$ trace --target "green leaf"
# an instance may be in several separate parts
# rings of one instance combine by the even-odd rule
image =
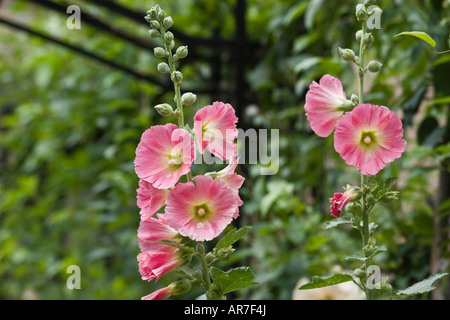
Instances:
[[[215,285],[217,285],[223,294],[242,289],[258,284],[258,283],[253,281],[254,277],[252,272],[249,267],[242,267],[231,269],[226,272],[214,267],[211,270],[211,276]]]
[[[343,224],[352,224],[353,222],[352,218],[342,217],[341,218],[337,218],[326,222],[324,227],[326,230],[331,228],[336,227]]]
[[[220,250],[218,249],[226,248],[230,246],[239,240],[249,232],[252,228],[253,227],[248,226],[244,226],[238,230],[234,228],[223,236],[218,242],[215,247],[215,250]]]
[[[395,292],[393,294],[397,296],[404,295],[408,295],[408,296],[420,294],[432,291],[437,287],[432,286],[434,282],[447,275],[449,274],[447,273],[438,273],[431,276],[426,279],[419,282],[411,286],[406,289]]]
[[[436,43],[428,34],[424,32],[415,31],[411,31],[409,32],[403,32],[398,34],[393,37],[396,37],[402,35],[407,35],[415,37],[420,39],[426,42],[434,48],[435,48],[436,44]]]
[[[349,274],[336,274],[332,276],[327,278],[322,278],[317,276],[313,277],[312,282],[306,284],[300,287],[299,290],[303,290],[319,288],[330,286],[350,281],[353,281],[353,277]]]
[[[351,255],[347,255],[342,258],[343,261],[359,261],[363,262],[367,260],[368,258],[368,257],[363,256],[360,254],[353,254]]]

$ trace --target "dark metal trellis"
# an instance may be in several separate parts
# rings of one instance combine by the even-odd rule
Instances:
[[[231,81],[235,84],[233,94],[229,95],[234,101],[239,114],[242,110],[245,86],[244,72],[245,64],[243,52],[255,44],[248,43],[245,36],[245,20],[246,0],[238,0],[235,8],[236,34],[235,39],[231,40],[222,39],[218,34],[214,34],[212,38],[199,38],[190,36],[174,28],[171,29],[177,39],[186,44],[192,49],[205,47],[216,52],[226,50],[230,51],[234,56],[232,69],[235,70],[234,77]],[[165,91],[172,89],[169,81],[162,81],[159,77],[141,72],[101,56],[80,46],[69,43],[65,41],[18,23],[8,18],[0,16],[0,23],[14,29],[22,31],[73,51],[111,67],[122,71],[141,80],[149,82],[160,87]],[[152,50],[156,46],[148,39],[144,39],[114,27],[83,9],[82,14],[82,21],[99,30],[108,33],[129,43],[140,47],[146,50]],[[145,13],[132,10],[112,1],[93,0],[89,3],[100,6],[115,14],[129,19],[135,22],[148,25],[144,19]],[[213,68],[214,72],[209,88],[195,89],[195,93],[208,94],[216,96],[222,93],[218,84],[221,79],[220,68]],[[29,0],[29,2],[60,13],[66,15],[66,6],[50,0]],[[188,59],[205,58],[196,56],[201,50],[191,50]]]

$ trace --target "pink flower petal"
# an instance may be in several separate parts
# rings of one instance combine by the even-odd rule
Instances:
[[[400,157],[406,148],[406,141],[402,139],[403,131],[402,126],[402,122],[396,114],[385,107],[367,104],[363,104],[356,107],[353,111],[342,116],[337,123],[334,138],[334,145],[336,150],[346,162],[347,164],[358,167],[361,173],[365,175],[375,175],[389,163]],[[364,141],[365,136],[367,140]]]
[[[142,300],[164,300],[168,299],[171,295],[171,286],[167,286],[167,287],[162,288],[155,291],[150,294],[145,296],[140,299]]]
[[[137,236],[139,245],[141,252],[150,251],[166,251],[173,247],[160,243],[163,240],[167,240],[176,241],[175,238],[178,234],[178,232],[169,226],[163,214],[158,215],[158,219],[154,218],[150,218],[149,220],[141,220],[140,225],[137,232]]]
[[[194,179],[195,184],[191,182],[177,184],[170,193],[166,201],[166,207],[165,211],[168,224],[182,235],[197,241],[211,240],[219,235],[232,220],[238,207],[238,203],[236,193],[220,180],[214,180],[210,177],[206,176],[196,176]]]
[[[164,189],[159,189],[155,188],[152,184],[144,180],[139,180],[139,187],[137,190],[137,206],[142,209],[140,212],[142,220],[147,220],[151,218],[157,211],[165,205],[165,200],[170,190]]]
[[[198,148],[200,153],[203,154],[205,147],[213,154],[224,160],[229,159],[236,156],[237,152],[237,147],[234,143],[234,140],[237,139],[238,133],[236,126],[238,119],[235,115],[235,111],[231,105],[220,102],[215,102],[211,105],[206,106],[198,111],[194,117],[194,131],[196,136]]]
[[[306,95],[305,109],[307,118],[310,123],[312,129],[319,137],[327,137],[332,133],[335,128],[337,120],[345,113],[337,108],[346,101],[346,96],[341,83],[340,80],[329,75],[324,75],[320,80],[319,84],[314,81],[310,86],[309,90]]]
[[[155,188],[166,189],[174,186],[181,176],[189,172],[191,165],[194,160],[195,154],[194,144],[192,139],[187,131],[183,129],[178,129],[176,125],[170,123],[165,125],[160,125],[154,126],[144,132],[136,150],[135,167],[136,173],[140,179],[150,182]]]

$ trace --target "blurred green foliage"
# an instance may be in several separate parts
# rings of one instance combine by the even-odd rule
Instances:
[[[136,236],[139,216],[135,201],[138,180],[133,167],[135,149],[144,130],[163,121],[151,107],[174,98],[159,88],[35,37],[0,26],[0,164],[0,299],[137,299],[170,282],[171,278],[148,284],[140,279],[136,258],[138,251]],[[327,73],[341,78],[348,96],[357,91],[355,74],[350,65],[339,60],[337,47],[348,47],[357,51],[354,35],[358,28],[353,11],[357,1],[247,0],[247,38],[258,45],[247,61],[245,74],[249,87],[245,94],[246,104],[239,122],[253,128],[280,129],[280,168],[275,176],[260,176],[258,165],[242,166],[247,178],[240,193],[244,201],[239,224],[254,226],[251,235],[242,241],[232,263],[250,265],[260,285],[239,293],[237,298],[262,299],[290,299],[300,278],[329,274],[345,255],[360,250],[359,233],[343,228],[324,230],[323,224],[330,219],[328,198],[348,183],[358,184],[359,174],[344,164],[334,150],[332,138],[323,139],[311,134],[304,113],[304,96],[310,83]],[[410,30],[427,31],[437,42],[438,50],[448,48],[450,1],[389,0],[382,3],[382,29],[374,30],[375,42],[367,57],[383,61],[382,72],[368,80],[366,101],[387,106],[402,115],[409,145],[404,157],[387,167],[381,175],[399,177],[400,201],[372,213],[380,226],[378,240],[388,246],[388,252],[379,256],[379,262],[395,287],[400,289],[430,274],[430,249],[433,237],[433,205],[443,161],[450,156],[448,109],[450,93],[448,83],[449,55],[436,56],[428,46],[410,38],[393,38],[397,33]],[[32,27],[79,45],[137,70],[155,75],[158,61],[152,54],[84,24],[81,30],[67,30],[66,16],[23,1],[15,1],[4,6],[13,17],[29,23]],[[210,1],[202,0],[165,0],[159,4],[174,18],[174,26],[190,36],[207,38],[217,35],[229,40],[235,36],[233,10],[237,0]],[[133,34],[148,37],[146,25],[133,23],[85,1],[72,1],[104,20]],[[214,67],[203,61],[190,61],[182,69],[190,88],[202,87]],[[73,264],[81,267],[81,290],[68,290],[66,268]],[[144,12],[157,2],[122,0],[119,4]],[[196,108],[222,98],[202,95],[185,116],[191,120]],[[195,47],[196,57],[214,55],[208,48]],[[234,82],[231,77],[222,80],[225,84]],[[348,262],[343,268],[355,268]],[[192,299],[200,293],[192,291]]]

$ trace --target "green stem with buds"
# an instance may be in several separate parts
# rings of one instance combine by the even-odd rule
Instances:
[[[366,33],[366,21],[363,19],[362,24],[360,44],[359,63],[358,62],[359,67],[358,71],[359,79],[359,104],[364,104],[364,79],[366,70],[365,69],[365,50],[364,37]],[[361,190],[364,192],[361,198],[362,218],[362,233],[363,249],[368,245],[370,236],[369,225],[369,211],[367,207],[367,196],[364,185],[366,184],[366,176],[361,173]],[[367,300],[373,300],[373,290],[366,287],[367,281],[367,274],[366,272],[365,282],[364,286]],[[370,258],[363,252],[366,258],[365,263],[365,268],[367,272],[368,268],[371,264]]]

